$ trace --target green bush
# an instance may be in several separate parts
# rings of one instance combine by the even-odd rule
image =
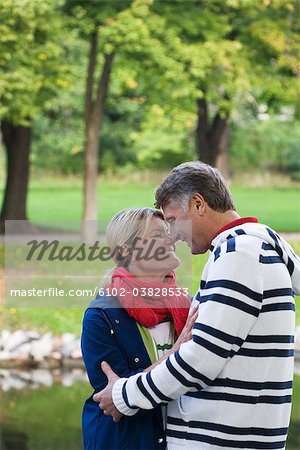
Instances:
[[[130,165],[137,165],[137,158],[132,139],[130,136],[128,124],[123,121],[112,122],[110,117],[106,117],[104,121],[102,129],[100,146],[99,169],[102,172],[108,172],[110,171],[115,173],[119,167]]]
[[[300,181],[300,140],[297,141],[295,140],[287,151],[286,154],[286,164],[285,169],[287,173],[289,173],[294,180]]]
[[[275,119],[271,119],[266,121],[253,120],[245,124],[232,124],[232,135],[230,155],[232,170],[236,172],[243,171],[250,171],[255,169],[266,170],[274,170],[289,174],[295,178],[300,174],[300,124],[298,121],[288,122],[281,122]]]
[[[79,121],[72,118],[69,123],[60,118],[56,119],[45,115],[35,122],[33,129],[34,130],[31,160],[33,167],[44,172],[57,172],[63,174],[83,173],[83,153],[82,148],[83,138],[83,128]]]
[[[168,130],[163,128],[158,128],[156,129],[149,129],[141,133],[136,143],[139,164],[141,168],[152,168],[168,169],[188,160],[194,159],[193,151],[186,135],[182,132],[176,132],[172,130]]]

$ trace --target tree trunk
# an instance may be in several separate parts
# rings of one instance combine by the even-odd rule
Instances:
[[[208,107],[206,101],[202,98],[197,100],[197,116],[196,141],[196,151],[198,159],[210,165],[210,151],[209,132],[208,111]]]
[[[229,153],[229,137],[228,116],[223,117],[217,112],[212,122],[209,122],[208,111],[208,105],[205,99],[202,98],[197,100],[197,112],[196,143],[196,152],[199,160],[219,169],[227,179],[229,175],[228,161]]]
[[[229,163],[229,159],[230,137],[230,130],[228,124],[229,123],[226,123],[223,130],[222,136],[220,140],[218,149],[219,149],[217,157],[215,166],[222,174],[225,178],[225,179],[229,180],[230,176]]]
[[[14,220],[27,221],[26,203],[29,177],[29,158],[31,143],[31,127],[27,127],[19,125],[14,125],[9,122],[4,121],[1,125],[2,139],[6,151],[7,163],[7,174],[5,191],[0,218],[1,226],[1,232],[4,233],[5,220]]]
[[[97,187],[98,161],[100,146],[99,139],[110,77],[114,54],[106,54],[104,57],[104,62],[101,75],[98,82],[97,92],[95,100],[93,100],[93,87],[96,62],[98,34],[96,30],[91,34],[91,43],[86,86],[85,107],[85,128],[84,163],[84,193],[83,226],[82,233],[84,242],[92,242],[96,239],[97,231]]]
[[[99,143],[99,134],[101,125],[99,119],[93,118],[88,127],[86,133],[86,138],[84,150],[84,199],[83,222],[83,240],[90,243],[95,240],[97,232],[97,185],[98,165]]]

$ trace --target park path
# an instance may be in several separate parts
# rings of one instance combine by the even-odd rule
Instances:
[[[279,232],[278,234],[284,239],[290,242],[300,241],[300,232]]]

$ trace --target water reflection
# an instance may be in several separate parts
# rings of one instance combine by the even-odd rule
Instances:
[[[51,371],[44,369],[21,370],[19,369],[0,369],[0,390],[5,392],[11,389],[15,389],[19,390],[27,388],[36,389],[40,387],[50,387],[55,383],[59,383],[66,387],[68,387],[79,381],[88,381],[85,370],[79,368],[75,368],[71,370],[65,371],[59,369]]]
[[[81,369],[73,369],[68,371],[36,369],[30,370],[0,369],[0,385],[2,390],[1,401],[1,421],[0,446],[1,450],[82,450],[81,425],[81,414],[83,403],[92,391],[88,383],[85,371]]]
[[[87,382],[87,378],[84,369],[74,369],[67,371],[55,370],[51,371],[40,369],[26,370],[0,369],[0,386],[2,390],[1,401],[1,418],[0,446],[1,450],[82,450],[81,427],[81,412],[84,401],[92,392],[91,388]],[[292,414],[287,450],[300,450],[300,374],[294,378],[294,394]]]

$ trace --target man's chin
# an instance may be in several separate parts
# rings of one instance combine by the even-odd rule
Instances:
[[[190,248],[192,254],[194,255],[199,254],[199,249],[192,243],[188,243],[188,245]]]
[[[190,249],[192,254],[195,255],[203,253],[194,243],[193,241],[189,241],[185,239],[184,242],[186,242],[187,245]]]
[[[190,245],[192,255],[195,255],[202,254],[206,253],[207,250],[205,248],[205,250],[198,247],[192,243],[192,245]]]

